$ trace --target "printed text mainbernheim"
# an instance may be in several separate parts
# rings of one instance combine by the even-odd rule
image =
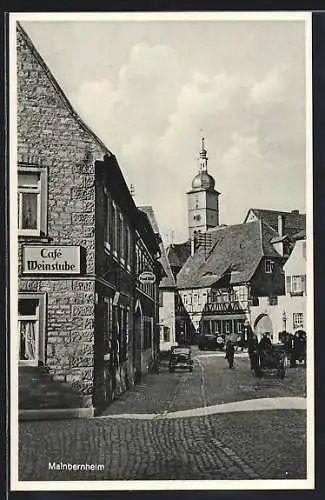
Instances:
[[[64,470],[86,471],[103,471],[105,467],[103,464],[90,464],[86,463],[82,464],[69,463],[57,462],[59,463],[53,462],[49,462],[48,466],[49,470],[66,471]]]

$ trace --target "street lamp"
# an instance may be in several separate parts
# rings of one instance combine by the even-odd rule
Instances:
[[[285,310],[284,310],[282,315],[282,319],[284,327],[284,332],[286,332],[286,326],[287,318]]]

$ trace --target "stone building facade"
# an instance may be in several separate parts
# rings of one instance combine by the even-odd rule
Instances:
[[[38,393],[32,382],[42,377],[51,377],[54,399],[48,403],[49,407],[60,407],[60,396],[54,392],[54,387],[60,392],[60,386],[70,393],[71,406],[89,408],[89,414],[108,405],[113,397],[133,384],[135,376],[136,342],[134,336],[134,314],[136,290],[135,246],[138,238],[142,238],[149,251],[154,273],[159,247],[149,222],[146,227],[130,194],[115,157],[76,114],[23,28],[17,23],[17,117],[19,280],[18,315],[20,390],[20,406],[33,407],[33,403],[28,403],[28,394]],[[156,289],[153,293],[155,302],[159,293]]]

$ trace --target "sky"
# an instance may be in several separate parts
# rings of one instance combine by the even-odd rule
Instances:
[[[220,224],[241,224],[250,207],[282,210],[305,209],[306,171],[305,148],[306,125],[305,118],[305,29],[304,21],[191,20],[179,21],[21,21],[23,26],[78,114],[116,156],[128,185],[134,184],[136,205],[153,205],[162,236],[166,243],[170,242],[172,231],[174,243],[188,239],[186,192],[190,190],[192,180],[198,171],[198,158],[202,135],[208,152],[208,171],[215,179],[215,187],[220,193]]]

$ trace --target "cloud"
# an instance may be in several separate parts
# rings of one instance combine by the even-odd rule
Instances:
[[[253,86],[251,90],[250,96],[252,100],[255,104],[272,103],[277,103],[282,101],[284,96],[285,86],[283,78],[283,72],[282,75],[278,67],[269,72],[263,80],[256,82]]]
[[[304,187],[301,174],[304,170],[304,129],[303,82],[296,79],[301,73],[298,68],[289,69],[283,65],[270,67],[264,76],[231,71],[207,72],[196,67],[186,68],[176,50],[168,45],[153,45],[138,43],[130,50],[127,62],[121,67],[114,82],[108,79],[83,82],[71,98],[81,115],[116,155],[128,184],[134,184],[137,204],[152,204],[161,224],[161,233],[169,233],[174,229],[176,240],[187,239],[187,206],[186,193],[190,188],[192,179],[197,172],[197,161],[201,134],[205,134],[209,160],[209,171],[216,179],[216,188],[223,193],[220,200],[221,222],[240,223],[251,204],[269,207],[290,208],[290,201],[287,195],[287,182],[291,179],[295,204],[304,199]],[[279,171],[284,180],[279,182]]]

